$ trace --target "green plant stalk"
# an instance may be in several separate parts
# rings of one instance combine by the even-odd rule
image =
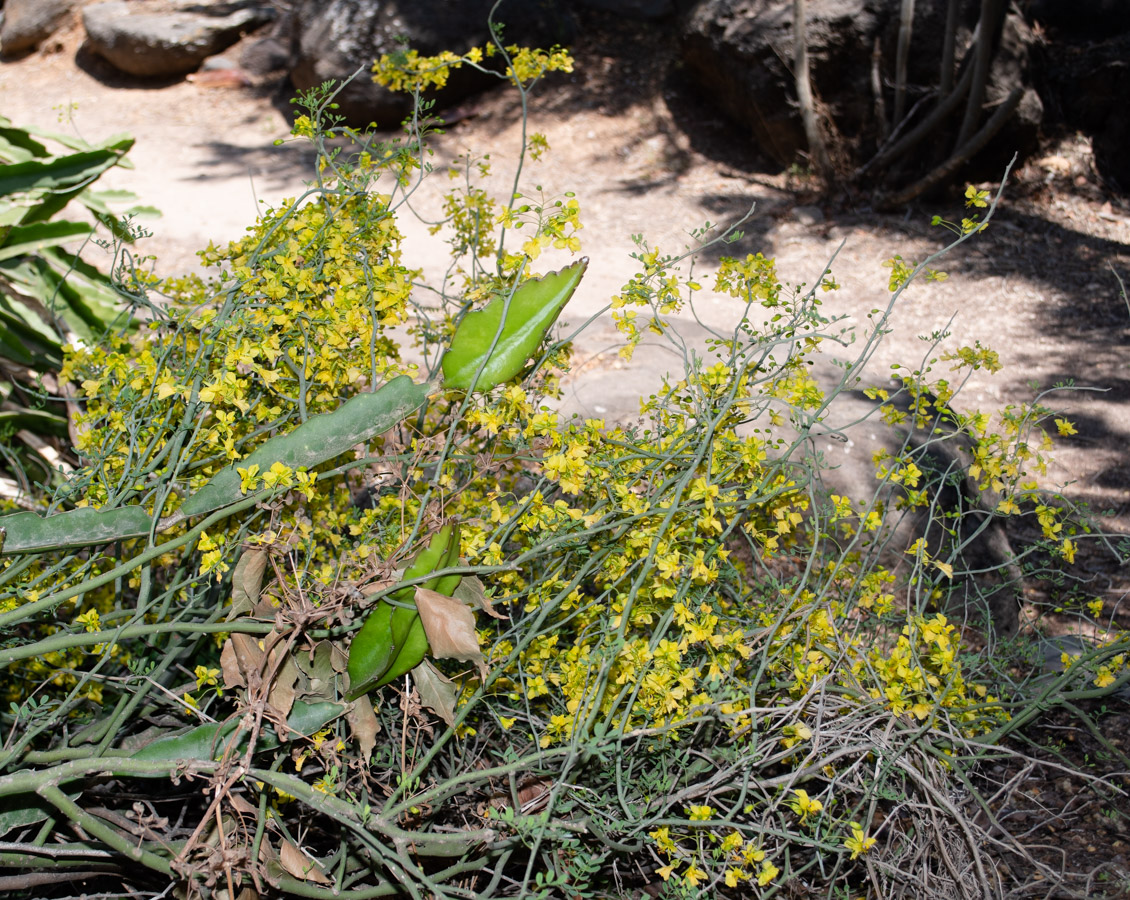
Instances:
[[[52,784],[45,784],[38,791],[39,795],[56,807],[66,818],[126,857],[147,867],[172,877],[174,872],[168,859],[150,850],[134,844],[118,831],[112,828],[99,818],[85,811],[59,788]]]

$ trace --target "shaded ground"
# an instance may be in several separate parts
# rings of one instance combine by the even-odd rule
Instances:
[[[814,281],[837,250],[834,272],[843,289],[828,298],[827,311],[862,321],[868,310],[886,302],[887,257],[921,259],[944,245],[947,234],[928,225],[932,213],[959,220],[963,214],[959,196],[942,197],[898,216],[872,213],[865,198],[842,195],[820,202],[803,177],[769,169],[749,141],[685,83],[673,61],[670,26],[626,24],[606,15],[588,14],[576,74],[544,85],[531,109],[531,127],[548,135],[549,161],[529,167],[527,184],[541,184],[548,196],[575,191],[587,226],[581,236],[593,263],[570,314],[574,325],[595,314],[599,319],[578,343],[579,374],[569,385],[569,408],[609,418],[635,416],[637,398],[654,390],[664,372],[681,364],[659,347],[644,348],[632,366],[617,359],[615,333],[601,308],[634,271],[632,233],[673,254],[690,242],[687,232],[706,221],[728,223],[756,206],[743,238],[726,252],[774,255],[787,282]],[[1065,496],[1108,516],[1108,527],[1130,534],[1130,311],[1114,273],[1130,278],[1130,203],[1104,192],[1094,172],[1089,142],[1071,134],[1049,139],[1044,156],[1015,172],[992,228],[939,264],[951,275],[944,284],[915,286],[894,318],[895,330],[876,356],[877,372],[895,361],[917,364],[927,349],[918,336],[949,328],[953,346],[981,341],[997,350],[1005,367],[998,376],[975,372],[960,402],[990,408],[1031,401],[1038,390],[1071,384],[1043,400],[1076,424],[1079,433],[1061,440],[1048,482],[1065,484]],[[235,238],[254,217],[257,205],[301,193],[312,157],[300,144],[273,145],[287,134],[288,87],[276,77],[249,88],[205,89],[184,81],[150,84],[122,78],[80,49],[81,35],[72,29],[49,51],[0,65],[0,112],[16,122],[77,131],[93,141],[123,130],[137,135],[133,171],[112,173],[114,187],[128,187],[165,212],[146,247],[162,274],[188,270],[207,241]],[[1130,851],[1126,814],[1076,778],[1049,766],[1025,772],[1015,763],[1005,763],[989,776],[1003,783],[1022,774],[1022,787],[1006,795],[1009,822],[1025,822],[1030,851],[1054,871],[1070,873],[1073,892],[1047,896],[1111,896],[1130,891]],[[1056,751],[1079,770],[1126,785],[1130,709],[1124,699],[1088,707],[1109,747],[1063,710],[1044,717],[1032,730],[1035,756],[1054,761]],[[464,152],[493,155],[498,169],[486,186],[505,195],[512,173],[504,170],[518,139],[518,107],[509,95],[488,93],[448,115],[455,122],[437,144],[436,164],[448,163]],[[1102,597],[1122,628],[1130,626],[1130,575],[1096,545],[1083,545],[1079,560],[1090,596]],[[434,271],[441,239],[429,237],[425,223],[404,219],[408,260]],[[737,313],[725,302],[707,299],[699,310],[703,324],[729,330]],[[418,198],[436,210],[439,186],[426,186]],[[1030,600],[1062,603],[1052,586]],[[708,273],[718,256],[708,251],[700,263]]]

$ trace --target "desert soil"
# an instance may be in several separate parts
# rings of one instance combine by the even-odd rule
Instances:
[[[579,46],[577,73],[547,80],[531,103],[530,127],[545,134],[552,149],[544,162],[530,164],[524,183],[554,197],[573,190],[581,204],[589,271],[567,315],[575,325],[594,315],[598,319],[578,342],[580,373],[568,385],[567,407],[588,415],[627,419],[679,360],[659,346],[643,349],[631,364],[621,362],[605,303],[636,270],[631,235],[641,233],[653,247],[679,254],[704,221],[727,224],[754,207],[742,240],[726,249],[728,255],[760,252],[775,257],[785,283],[815,282],[830,259],[841,290],[826,297],[825,311],[863,324],[870,309],[887,305],[887,270],[881,264],[895,254],[918,261],[945,245],[947,233],[928,224],[934,212],[955,220],[964,214],[959,193],[890,216],[871,212],[864,197],[820,200],[804,177],[767,167],[749,141],[685,83],[672,65],[671,35],[661,26],[628,25],[597,16]],[[919,336],[948,329],[947,348],[979,342],[999,351],[1003,372],[975,372],[957,405],[990,409],[1032,401],[1038,392],[1069,384],[1042,399],[1075,424],[1079,433],[1061,440],[1048,479],[1073,500],[1110,513],[1106,526],[1130,535],[1130,308],[1115,275],[1130,279],[1130,200],[1106,192],[1094,170],[1085,136],[1051,137],[1042,156],[1012,173],[991,228],[937,264],[950,275],[944,283],[912,286],[874,363],[876,384],[894,362],[917,368],[929,349]],[[274,144],[288,135],[290,88],[282,76],[259,79],[250,87],[208,88],[183,80],[147,84],[118,75],[84,50],[77,25],[34,54],[0,64],[0,113],[17,123],[79,133],[92,142],[122,131],[136,136],[132,170],[110,172],[105,181],[162,210],[164,217],[144,223],[154,234],[142,245],[161,275],[190,271],[207,242],[238,238],[262,206],[300,193],[311,174],[311,154],[299,143]],[[1068,806],[1069,816],[1034,828],[1068,869],[1099,890],[1130,876],[1125,820],[1107,816],[1068,779],[1033,778],[1031,813]],[[496,169],[487,186],[504,196],[521,128],[517,103],[504,92],[477,96],[448,117],[458,120],[435,143],[434,165],[490,154]],[[408,263],[436,273],[444,245],[410,215],[401,220]],[[1088,590],[1114,604],[1130,605],[1127,573],[1096,554]],[[698,322],[685,322],[691,337],[704,335],[703,325],[731,330],[740,312],[723,298],[702,301]],[[1124,700],[1106,716],[1104,731],[1122,741],[1130,727]],[[418,195],[422,212],[435,216],[446,178],[434,178]],[[1089,737],[1069,724],[1051,723],[1056,741],[1087,743]],[[696,264],[706,283],[719,255],[710,250]],[[546,260],[545,269],[567,261],[563,255]],[[1094,748],[1074,755],[1095,762]],[[1100,773],[1119,778],[1113,762]]]

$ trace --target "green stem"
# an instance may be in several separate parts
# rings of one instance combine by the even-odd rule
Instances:
[[[104,821],[82,809],[54,784],[43,784],[37,793],[53,805],[73,824],[77,825],[110,847],[133,861],[171,877],[174,875],[169,860],[141,846],[136,846],[119,832],[111,827]]]

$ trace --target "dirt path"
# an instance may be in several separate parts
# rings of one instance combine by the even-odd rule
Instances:
[[[581,48],[577,74],[546,85],[533,105],[531,129],[546,133],[552,152],[527,170],[526,185],[540,184],[550,196],[573,190],[582,204],[584,252],[591,257],[590,270],[568,314],[575,324],[598,312],[634,271],[632,233],[667,252],[678,253],[690,242],[688,232],[707,221],[729,223],[755,205],[745,238],[726,252],[774,255],[786,283],[814,282],[830,258],[842,290],[828,296],[825,311],[863,323],[868,310],[886,303],[886,258],[921,259],[944,244],[947,233],[928,224],[931,212],[961,218],[959,198],[901,216],[881,216],[845,203],[834,209],[807,205],[803,180],[764,170],[739,135],[662,68],[643,43],[613,57],[610,47],[626,40],[612,25]],[[1130,276],[1130,210],[1097,188],[1086,143],[1072,138],[1017,174],[992,229],[945,260],[948,282],[911,288],[875,361],[876,381],[894,361],[917,365],[928,348],[918,337],[949,328],[949,347],[982,342],[998,350],[1005,369],[996,376],[976,372],[962,398],[966,406],[994,407],[1033,399],[1033,383],[1045,388],[1073,379],[1078,391],[1057,393],[1046,400],[1078,424],[1079,434],[1062,443],[1051,479],[1069,483],[1069,495],[1115,513],[1112,523],[1130,532],[1130,314],[1110,268]],[[207,241],[234,238],[253,220],[257,206],[301,192],[312,160],[300,144],[273,145],[287,134],[288,89],[277,78],[251,88],[205,89],[183,80],[147,85],[120,77],[81,49],[78,28],[61,34],[57,49],[0,65],[0,111],[16,122],[77,131],[92,141],[123,130],[136,136],[132,170],[109,173],[110,186],[129,188],[164,212],[144,246],[163,274],[190,270]],[[578,344],[585,374],[571,382],[570,408],[612,418],[635,415],[640,394],[648,394],[679,361],[659,346],[643,349],[631,366],[616,359],[611,321],[603,316]],[[437,166],[465,153],[493,156],[496,172],[487,186],[504,195],[519,131],[514,99],[496,93],[472,101],[437,145]],[[443,248],[421,222],[403,218],[409,261],[432,269]],[[698,309],[704,326],[730,330],[739,311],[722,299],[707,298]],[[421,193],[422,207],[434,209],[445,179],[437,177]],[[707,281],[718,254],[708,251],[699,264]]]

